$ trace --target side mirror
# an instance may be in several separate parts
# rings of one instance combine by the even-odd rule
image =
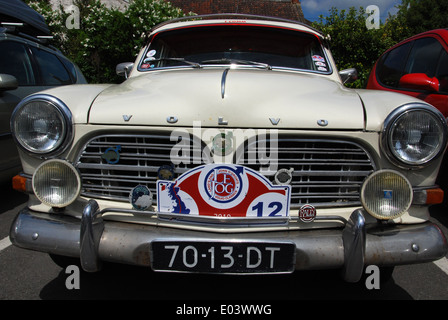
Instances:
[[[0,74],[0,92],[17,89],[16,88],[18,87],[18,83],[17,79],[13,76],[8,74]]]
[[[421,90],[434,92],[438,92],[440,87],[439,81],[436,77],[430,78],[426,74],[422,73],[413,73],[402,76],[399,83],[399,87],[403,88]]]
[[[358,78],[358,73],[356,69],[354,68],[348,68],[350,69],[346,69],[339,72],[339,74],[343,83],[346,84],[351,83],[357,80]]]
[[[130,62],[123,62],[125,63],[121,63],[116,66],[116,74],[120,76],[124,76],[127,79],[133,69],[134,63]]]

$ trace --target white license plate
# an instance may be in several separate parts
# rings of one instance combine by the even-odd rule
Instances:
[[[232,273],[236,274],[251,273],[288,273],[293,272],[295,263],[295,245],[291,243],[246,242],[208,242],[186,241],[154,241],[152,244],[152,268],[157,271],[174,271],[189,272],[212,273]]]

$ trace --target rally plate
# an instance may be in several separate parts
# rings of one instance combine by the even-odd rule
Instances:
[[[157,180],[157,211],[163,214],[175,214],[181,216],[200,216],[238,218],[244,217],[269,218],[288,218],[291,189],[290,185],[274,185],[265,177],[258,172],[243,166],[231,164],[210,164],[197,167],[184,173],[174,181]]]
[[[294,271],[295,261],[295,246],[293,243],[245,242],[222,242],[178,241],[153,241],[151,246],[152,254],[152,270],[159,271],[188,272],[205,273],[256,274],[271,273],[290,273]]]

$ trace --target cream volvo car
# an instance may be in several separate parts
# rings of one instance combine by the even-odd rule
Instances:
[[[20,211],[11,228],[10,239],[17,246],[50,254],[55,261],[78,259],[83,269],[89,272],[99,271],[103,261],[137,265],[164,272],[251,274],[289,273],[298,270],[340,269],[343,278],[350,282],[359,281],[368,265],[389,271],[396,265],[427,262],[439,259],[447,253],[446,239],[440,229],[429,221],[428,206],[442,202],[443,192],[435,183],[447,140],[447,124],[440,112],[426,103],[408,96],[387,92],[347,89],[344,84],[355,76],[354,70],[337,71],[325,36],[306,25],[281,19],[238,15],[212,15],[177,19],[156,26],[148,34],[147,43],[133,63],[120,64],[116,70],[128,79],[117,85],[76,85],[48,90],[27,97],[16,108],[11,120],[11,127],[21,155],[23,173],[14,178],[14,187],[30,194],[27,206]]]

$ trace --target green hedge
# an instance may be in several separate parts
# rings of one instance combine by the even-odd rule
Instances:
[[[124,80],[115,74],[115,68],[118,63],[129,61],[134,61],[139,51],[144,44],[145,35],[153,26],[166,20],[184,16],[182,10],[174,7],[168,2],[161,0],[133,0],[127,8],[121,11],[116,8],[108,8],[98,0],[73,0],[77,11],[68,11],[69,7],[60,7],[55,10],[51,8],[48,0],[26,1],[31,7],[43,15],[54,37],[52,44],[79,66],[89,83],[116,83]],[[79,26],[72,24],[75,20],[79,21]]]

